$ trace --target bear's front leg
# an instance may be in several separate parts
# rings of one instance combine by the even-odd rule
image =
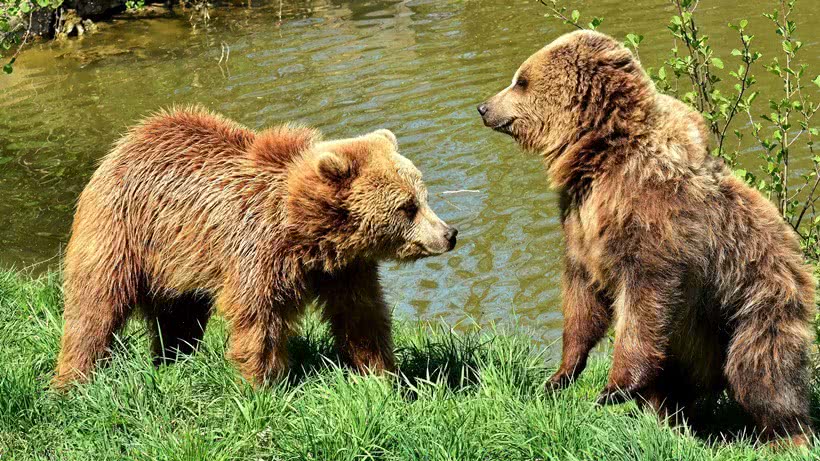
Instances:
[[[568,261],[562,279],[562,308],[564,319],[564,325],[562,337],[562,358],[560,366],[547,383],[549,389],[556,390],[564,388],[577,378],[585,368],[590,351],[604,336],[611,322],[612,312],[611,302],[600,292],[593,285],[586,271],[582,268],[573,263]]]
[[[651,389],[663,367],[666,356],[669,337],[669,323],[674,303],[680,302],[682,295],[680,288],[674,277],[653,277],[625,269],[622,273],[621,287],[613,306],[617,320],[615,330],[615,344],[612,364],[607,385],[596,400],[600,404],[608,404],[621,403],[641,395],[643,391]]]
[[[287,341],[292,332],[290,326],[292,322],[289,313],[296,311],[291,307],[281,306],[251,298],[235,300],[224,294],[217,303],[230,324],[230,341],[227,355],[236,365],[243,377],[257,387],[282,378],[286,374],[288,361],[287,348]]]
[[[330,327],[341,356],[349,365],[363,372],[367,370],[378,372],[395,370],[390,313],[384,300],[378,277],[378,269],[376,263],[354,263],[336,274],[324,274],[316,280],[318,297],[324,304],[324,318],[330,323]]]

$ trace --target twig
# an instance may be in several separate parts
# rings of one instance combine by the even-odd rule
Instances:
[[[806,199],[806,203],[803,208],[794,226],[795,230],[798,230],[804,216],[808,208],[810,202],[812,205],[814,202],[813,198],[817,188],[820,183],[820,176],[817,177],[811,190],[808,197]]]
[[[9,61],[13,63],[21,52],[23,48],[26,44],[28,40],[31,35],[31,31],[33,20],[34,10],[32,10],[29,15],[29,21],[27,29],[24,33],[22,41],[15,51]]]
[[[481,193],[481,190],[463,189],[462,190],[444,191],[440,193],[443,195],[447,195],[463,193]]]
[[[539,0],[540,3],[550,9],[554,17],[561,19],[567,24],[573,25],[575,27],[580,30],[585,30],[585,28],[579,25],[574,21],[566,17],[559,9],[555,8],[554,4],[550,4],[545,0]]]
[[[719,136],[718,154],[722,154],[722,148],[728,128],[731,123],[744,94],[748,87],[747,83],[747,79],[750,72],[751,64],[751,58],[749,58],[749,43],[744,38],[742,32],[739,32],[744,49],[744,55],[743,60],[746,65],[744,74],[742,78],[741,88],[737,96],[726,120],[726,122]]]
[[[227,65],[230,55],[230,49],[229,45],[225,42],[224,41],[220,43],[221,47],[221,55],[219,59],[218,63],[221,64],[223,63],[223,59],[224,57],[224,62]]]

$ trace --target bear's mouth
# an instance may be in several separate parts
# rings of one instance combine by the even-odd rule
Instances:
[[[499,132],[507,134],[512,135],[512,131],[511,129],[512,125],[516,119],[514,118],[510,118],[498,124],[492,126],[492,129]]]

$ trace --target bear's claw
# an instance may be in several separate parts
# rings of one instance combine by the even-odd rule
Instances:
[[[601,406],[608,405],[615,405],[624,403],[632,399],[631,392],[618,388],[613,388],[607,387],[600,393],[596,399],[596,404]]]

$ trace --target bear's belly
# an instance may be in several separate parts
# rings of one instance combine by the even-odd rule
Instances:
[[[172,251],[151,251],[146,260],[145,270],[148,272],[147,279],[152,281],[154,289],[171,290],[182,292],[201,290],[213,291],[218,289],[223,277],[223,271],[229,262],[213,255],[206,257],[205,252],[190,248],[185,252],[181,252],[177,249]]]

